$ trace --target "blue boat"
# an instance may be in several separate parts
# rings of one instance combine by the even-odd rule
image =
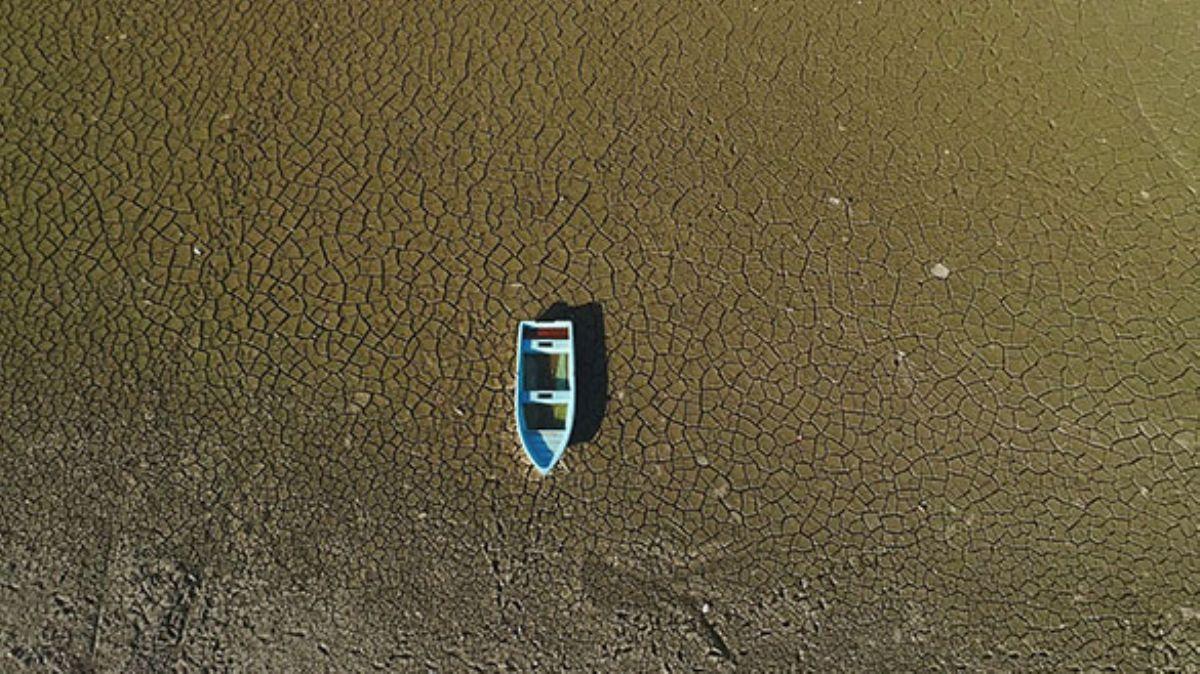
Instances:
[[[515,413],[518,431],[523,448],[537,470],[544,475],[558,462],[568,443],[573,426],[576,402],[574,337],[572,323],[568,321],[522,321],[518,328],[518,351],[516,368]]]

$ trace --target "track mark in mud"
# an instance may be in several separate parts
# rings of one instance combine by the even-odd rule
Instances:
[[[131,660],[152,670],[175,667],[179,664],[188,631],[193,605],[199,595],[203,584],[199,574],[181,564],[171,565],[142,566],[135,580],[140,599],[133,607],[135,617]]]
[[[111,524],[106,527],[104,539],[104,548],[98,581],[96,585],[97,598],[93,616],[91,620],[87,651],[90,661],[95,662],[100,641],[103,622],[105,602],[108,597],[112,581],[110,574],[116,540]]]
[[[691,607],[701,632],[704,636],[717,656],[736,664],[736,660],[732,652],[710,619],[710,605],[706,602],[693,601]]]

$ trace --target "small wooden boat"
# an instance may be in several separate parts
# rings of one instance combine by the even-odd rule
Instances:
[[[557,463],[568,443],[573,425],[576,400],[574,337],[572,323],[568,321],[521,321],[518,330],[518,351],[516,369],[515,412],[518,431],[523,448],[535,467],[544,475]]]

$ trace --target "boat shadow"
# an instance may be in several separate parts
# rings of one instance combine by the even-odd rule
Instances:
[[[538,320],[571,320],[574,330],[574,345],[576,361],[576,406],[574,422],[568,446],[591,441],[597,434],[606,410],[608,399],[608,361],[606,349],[603,313],[600,304],[595,302],[574,306],[557,301],[538,316]]]

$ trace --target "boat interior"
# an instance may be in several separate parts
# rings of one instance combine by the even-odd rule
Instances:
[[[526,427],[532,430],[565,430],[568,411],[566,396],[556,394],[569,392],[569,353],[546,354],[542,353],[525,353],[524,358],[524,389],[529,397],[522,403]]]
[[[564,391],[569,390],[569,353],[525,353],[524,358],[524,388],[528,391]]]
[[[522,366],[523,376],[522,387],[525,393],[521,402],[525,426],[528,430],[548,432],[543,439],[550,440],[558,434],[553,431],[565,431],[567,427],[571,392],[570,371],[570,350],[569,333],[566,328],[526,327],[522,336]]]

